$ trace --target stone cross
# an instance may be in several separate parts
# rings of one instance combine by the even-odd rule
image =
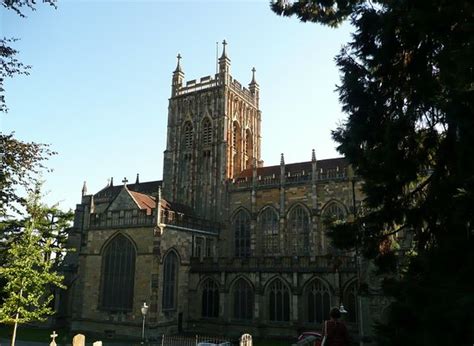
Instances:
[[[123,178],[122,183],[124,183],[125,186],[128,182],[128,180],[125,176],[124,179]]]
[[[177,56],[178,62],[179,65],[181,58],[182,60],[182,57],[179,52]]]
[[[78,334],[74,336],[72,346],[85,346],[85,336],[82,334]]]
[[[54,330],[53,332],[50,336],[52,339],[51,343],[50,341],[50,346],[57,346],[55,339],[58,335]]]

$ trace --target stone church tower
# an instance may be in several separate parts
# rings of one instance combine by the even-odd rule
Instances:
[[[164,154],[163,198],[192,207],[198,217],[213,220],[220,220],[225,214],[226,180],[234,178],[243,170],[262,163],[260,157],[260,135],[261,113],[259,109],[259,87],[255,79],[255,69],[252,69],[252,79],[247,89],[230,75],[230,61],[226,51],[226,44],[224,40],[222,54],[218,61],[219,67],[218,72],[214,77],[208,76],[184,83],[184,73],[181,66],[181,56],[178,54],[178,62],[172,78],[172,92],[169,100],[168,117],[167,144]]]

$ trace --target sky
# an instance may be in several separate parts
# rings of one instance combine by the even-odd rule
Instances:
[[[27,18],[22,18],[10,11],[0,8],[0,36],[21,38],[14,45],[21,61],[32,66],[30,76],[17,76],[6,81],[6,101],[10,112],[0,115],[0,130],[4,133],[14,132],[17,139],[49,144],[58,154],[46,163],[54,172],[44,174],[45,202],[68,210],[80,202],[83,182],[87,181],[88,193],[94,193],[105,187],[109,178],[114,176],[114,184],[120,184],[124,176],[134,183],[137,172],[141,181],[161,180],[166,137],[168,99],[171,92],[171,80],[178,52],[182,55],[181,65],[187,81],[215,74],[216,42],[228,41],[226,50],[231,61],[231,75],[243,85],[250,83],[252,66],[256,68],[256,77],[260,87],[260,108],[262,112],[262,157],[266,166],[279,164],[280,153],[284,153],[286,163],[309,161],[314,147],[318,159],[337,157],[336,143],[331,139],[331,131],[345,120],[336,90],[341,78],[333,58],[350,39],[351,27],[347,23],[336,29],[310,23],[302,23],[296,18],[279,17],[271,11],[267,0],[243,1],[136,1],[102,0],[87,1],[57,0],[57,10],[38,1],[37,12],[26,11]]]

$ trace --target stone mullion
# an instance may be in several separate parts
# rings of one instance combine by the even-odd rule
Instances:
[[[299,296],[297,291],[298,291],[298,275],[295,271],[292,276],[292,285],[293,289],[289,291],[292,297],[290,311],[290,322],[297,323],[299,319],[299,316],[298,311],[299,313],[298,304],[298,300]]]

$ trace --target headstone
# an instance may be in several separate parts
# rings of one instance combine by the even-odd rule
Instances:
[[[93,344],[93,346],[102,346],[102,341],[95,341]]]
[[[57,346],[55,339],[58,335],[54,330],[53,332],[50,336],[52,339],[51,343],[50,341],[50,346]]]
[[[241,346],[252,346],[252,336],[249,334],[244,334],[241,336],[240,345]]]
[[[73,337],[73,342],[72,346],[85,346],[85,336],[82,334],[78,334]]]

